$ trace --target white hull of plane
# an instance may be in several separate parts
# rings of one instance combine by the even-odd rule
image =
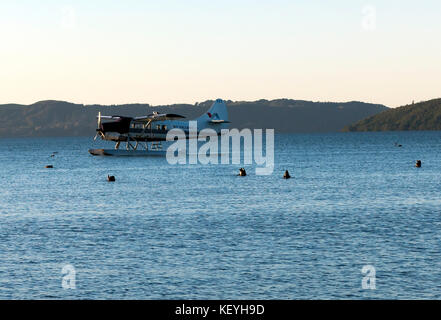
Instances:
[[[111,149],[89,149],[89,153],[95,156],[166,156],[166,150],[131,150]]]

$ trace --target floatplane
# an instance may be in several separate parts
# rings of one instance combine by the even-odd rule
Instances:
[[[185,132],[187,139],[197,138],[197,135],[193,136],[190,135],[190,121],[183,121],[185,117],[177,114],[160,114],[157,112],[144,116],[135,117],[117,116],[107,116],[103,115],[99,112],[97,118],[98,126],[94,140],[99,137],[103,140],[115,142],[114,149],[90,149],[89,153],[96,156],[149,156],[157,155],[162,156],[166,155],[166,150],[163,146],[163,142],[167,141],[167,133],[173,129],[180,129]],[[198,131],[208,128],[213,129],[219,136],[222,129],[227,129],[229,124],[227,108],[225,102],[221,99],[217,99],[212,105],[207,112],[196,119]],[[125,143],[125,148],[120,145]]]

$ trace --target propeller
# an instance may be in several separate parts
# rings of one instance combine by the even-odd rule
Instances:
[[[99,119],[97,121],[98,129],[102,128],[101,127],[101,113],[99,110],[98,115],[97,119]]]
[[[99,130],[101,127],[101,113],[99,110],[97,118],[97,126]],[[94,138],[94,142],[96,140],[99,134],[99,133],[98,129]]]

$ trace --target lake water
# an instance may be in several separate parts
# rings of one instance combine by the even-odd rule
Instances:
[[[368,299],[441,298],[441,132],[400,132],[396,133],[351,133],[275,135],[275,171],[271,176],[255,176],[253,166],[246,166],[248,177],[237,177],[238,165],[169,165],[165,158],[92,157],[86,150],[103,144],[88,138],[0,139],[0,298],[113,299]],[[75,268],[76,289],[62,289],[62,267],[69,264]],[[361,268],[372,265],[376,272],[375,290],[363,289]],[[284,169],[291,171],[292,180],[282,180]],[[116,175],[116,183],[107,183],[106,174]],[[422,160],[422,169],[413,167],[417,159]],[[401,148],[394,146],[395,141],[403,144]],[[51,163],[54,169],[45,169]],[[51,159],[52,152],[59,152]]]

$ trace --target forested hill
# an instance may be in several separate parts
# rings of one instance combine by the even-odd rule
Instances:
[[[344,131],[398,131],[421,130],[441,130],[441,98],[404,106],[397,108],[387,110],[360,121],[352,125],[345,127]]]
[[[105,115],[114,115],[137,116],[149,114],[154,111],[180,114],[190,119],[194,118],[206,112],[213,101],[207,101],[193,105],[185,104],[179,104],[153,107],[147,104],[136,104],[105,106],[101,105],[85,105],[59,101],[47,100],[28,105],[8,104],[0,105],[0,137],[91,136],[95,135],[96,123],[96,116],[99,110]],[[359,102],[335,103],[326,102],[326,103],[284,99],[276,100],[260,100],[252,102],[236,101],[227,101],[229,116],[231,123],[230,128],[274,128],[278,133],[301,132],[340,132],[344,127],[385,110],[386,106]]]

